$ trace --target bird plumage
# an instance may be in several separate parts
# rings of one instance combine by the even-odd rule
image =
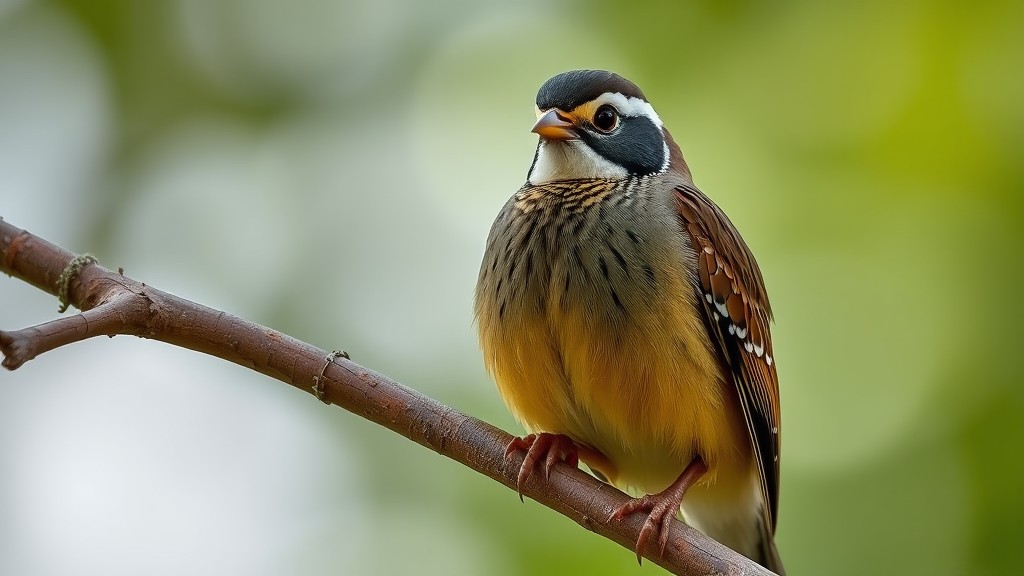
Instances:
[[[549,123],[571,132],[541,139],[527,183],[504,205],[490,232],[478,280],[475,309],[485,362],[511,412],[530,431],[564,434],[586,449],[580,457],[604,479],[633,492],[654,494],[671,485],[694,459],[702,460],[708,471],[687,491],[682,505],[688,519],[704,532],[776,571],[782,571],[773,540],[778,495],[778,389],[768,329],[770,313],[761,275],[748,248],[720,209],[694,187],[681,153],[638,88],[615,74],[598,71],[577,71],[552,78],[538,93],[538,112],[559,111]],[[619,116],[613,130],[600,130],[595,115],[602,106],[611,106]],[[603,457],[586,459],[594,451]]]

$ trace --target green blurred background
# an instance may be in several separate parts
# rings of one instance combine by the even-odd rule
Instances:
[[[486,232],[499,208],[523,181],[533,152],[533,96],[544,79],[567,68],[614,69],[641,85],[685,151],[697,183],[729,212],[760,259],[776,314],[775,342],[783,397],[784,439],[779,544],[790,574],[1007,574],[1024,565],[1024,390],[1018,370],[1024,166],[1024,2],[681,2],[677,3],[400,1],[0,0],[0,217],[158,287],[257,321],[328,349],[345,348],[356,360],[473,415],[518,433],[481,365],[471,318],[472,290]],[[664,572],[529,500],[380,428],[246,370],[157,343],[118,336],[63,348],[0,378],[0,574],[659,574]],[[0,279],[0,327],[11,329],[53,318],[56,300],[12,279]]]

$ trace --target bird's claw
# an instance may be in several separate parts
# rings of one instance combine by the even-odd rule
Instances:
[[[647,517],[637,539],[636,552],[638,563],[641,563],[642,553],[651,537],[657,536],[659,547],[659,554],[663,557],[668,542],[672,521],[679,512],[682,499],[691,485],[707,472],[707,467],[701,458],[697,457],[689,463],[677,479],[671,485],[661,492],[630,500],[614,511],[609,519],[619,521],[636,512],[643,511],[647,513]]]
[[[638,537],[635,550],[638,562],[642,564],[642,552],[652,537],[656,535],[659,546],[659,554],[663,556],[668,543],[671,521],[675,518],[680,504],[671,502],[671,499],[661,498],[657,495],[646,495],[639,498],[631,499],[615,511],[609,519],[619,521],[639,511],[648,513]]]
[[[551,471],[558,462],[564,462],[574,467],[578,466],[579,459],[576,445],[569,437],[561,434],[540,433],[530,434],[521,438],[515,438],[507,445],[505,453],[506,458],[519,451],[526,451],[525,455],[517,477],[517,489],[520,499],[523,500],[523,487],[534,470],[543,466],[545,480],[549,479]]]

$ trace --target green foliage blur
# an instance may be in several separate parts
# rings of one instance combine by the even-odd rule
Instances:
[[[774,331],[783,402],[783,473],[778,544],[790,574],[1007,574],[1024,566],[1024,388],[1013,346],[1020,325],[1024,205],[1024,2],[987,2],[525,2],[416,1],[0,0],[0,217],[143,281],[267,325],[328,349],[345,348],[360,362],[451,405],[518,434],[480,362],[471,315],[472,291],[487,229],[502,203],[522,184],[533,153],[533,96],[546,77],[570,68],[613,69],[641,85],[684,151],[698,185],[730,214],[761,262],[777,321]],[[0,382],[0,574],[659,574],[664,572],[529,500],[384,430],[260,377],[162,345],[119,338],[52,352]],[[26,285],[0,280],[0,329],[49,321],[57,304]]]

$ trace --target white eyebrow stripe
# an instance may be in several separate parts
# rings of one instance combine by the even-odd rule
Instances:
[[[627,97],[620,93],[613,93],[609,92],[603,94],[594,100],[597,105],[610,104],[615,107],[621,115],[630,117],[645,116],[651,119],[659,128],[663,128],[663,123],[660,117],[649,103],[639,98],[633,97]]]

